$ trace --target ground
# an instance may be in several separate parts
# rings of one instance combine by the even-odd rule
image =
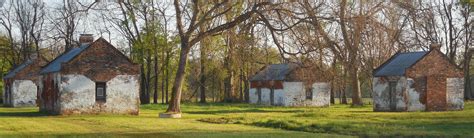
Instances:
[[[183,119],[166,119],[158,118],[158,113],[165,111],[167,105],[156,104],[142,105],[139,116],[115,115],[84,115],[62,116],[49,116],[38,112],[38,108],[0,108],[0,137],[23,136],[33,136],[39,135],[47,137],[52,136],[60,137],[67,136],[90,136],[127,137],[131,136],[150,137],[160,136],[165,137],[271,137],[319,137],[326,136],[330,137],[343,135],[350,136],[444,136],[448,137],[457,136],[474,136],[474,102],[467,102],[464,111],[442,112],[372,112],[371,105],[353,108],[348,105],[334,105],[328,108],[280,107],[273,107],[244,104],[224,104],[220,103],[210,104],[184,104],[182,108],[183,112]]]

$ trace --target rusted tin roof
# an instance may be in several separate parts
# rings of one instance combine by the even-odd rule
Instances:
[[[252,81],[260,81],[279,80],[285,80],[288,74],[292,71],[298,67],[298,65],[297,64],[289,63],[286,63],[282,64],[272,64],[268,65],[261,70],[249,80]]]

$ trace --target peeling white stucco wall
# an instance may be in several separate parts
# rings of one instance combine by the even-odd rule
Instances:
[[[447,78],[446,83],[446,90],[447,98],[448,110],[462,110],[464,107],[464,79],[462,78]]]
[[[139,108],[139,84],[137,75],[119,75],[110,80],[106,84],[106,102],[96,101],[95,92],[95,87],[96,83],[88,78],[82,75],[74,75],[64,75],[60,78],[62,79],[60,87],[60,96],[59,100],[60,104],[60,114],[67,114],[74,113],[72,114],[89,113],[104,113],[127,114],[138,114]]]
[[[328,83],[315,83],[312,85],[313,89],[313,96],[312,100],[306,99],[306,95],[305,88],[302,82],[283,82],[283,89],[274,89],[274,105],[289,106],[330,106],[330,88]],[[262,95],[261,96],[261,100],[263,101],[259,104],[270,105],[270,89],[266,88],[261,88]],[[257,88],[251,88],[249,91],[249,102],[254,104],[258,104],[258,99]]]
[[[329,106],[330,104],[330,85],[327,83],[315,83],[312,85],[313,89],[313,99],[310,103],[310,106]]]
[[[274,105],[283,106],[285,104],[285,100],[286,98],[285,93],[283,89],[275,89],[274,92]]]
[[[286,98],[284,106],[303,106],[306,99],[305,98],[304,87],[303,82],[284,82],[283,85],[284,90],[286,94]]]
[[[266,88],[261,88],[261,99],[260,104],[266,105],[270,105],[270,89]]]
[[[74,113],[89,112],[98,112],[94,111],[95,99],[95,82],[86,77],[82,75],[62,75],[62,80],[59,87],[59,94],[60,112],[70,112]]]
[[[407,92],[407,78],[405,77],[384,77],[386,78],[378,77],[374,77],[373,80],[373,98],[374,106],[373,104],[374,111],[391,111],[393,107],[395,111],[403,111],[407,110],[406,94]],[[395,92],[391,94],[389,86],[390,82],[395,82]]]
[[[372,92],[373,100],[373,107],[375,111],[388,111],[390,110],[389,87],[388,89],[389,85],[386,81],[381,80],[383,79],[379,77],[374,77],[373,80],[373,94]]]
[[[110,113],[129,113],[134,112],[138,113],[139,111],[139,107],[140,103],[139,98],[139,88],[138,75],[119,75],[114,78],[108,81],[106,85],[107,85],[106,89],[107,95],[106,104],[107,108],[105,110]]]
[[[13,107],[19,107],[32,106],[36,106],[37,92],[37,85],[30,80],[15,80],[12,85],[11,92],[11,101],[10,105]]]
[[[396,83],[395,99],[396,105],[396,110],[399,111],[405,111],[407,108],[406,98],[407,86],[407,78],[405,77],[400,77]]]
[[[415,87],[414,84],[415,83],[413,79],[411,78],[407,78],[408,90],[407,88],[408,98],[408,106],[407,110],[410,111],[423,111],[427,108],[426,107],[425,105],[421,103],[420,99],[421,97],[420,92],[416,91],[414,87]]]
[[[257,88],[250,88],[249,91],[249,103],[254,104],[255,104],[259,101],[258,100]]]
[[[274,105],[284,105],[285,97],[285,93],[283,89],[274,89]],[[261,88],[261,100],[259,104],[267,105],[271,105],[270,93],[271,93],[270,89],[266,88]],[[258,89],[256,88],[251,88],[249,91],[249,102],[253,104],[257,104],[258,102],[258,92],[257,94]]]

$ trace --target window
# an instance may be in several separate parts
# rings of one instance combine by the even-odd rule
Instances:
[[[308,100],[312,100],[313,98],[313,94],[312,90],[314,89],[311,88],[306,88],[306,99]]]
[[[271,87],[270,92],[270,104],[273,105],[274,105],[274,89],[275,88]]]
[[[389,85],[390,93],[395,93],[396,89],[397,82],[393,81],[389,82]]]
[[[96,101],[98,101],[105,102],[106,100],[106,83],[104,82],[96,82]]]
[[[261,103],[261,99],[262,93],[261,92],[261,88],[257,88],[257,97],[258,95],[257,103]]]
[[[397,82],[395,81],[390,81],[389,84],[389,95],[390,109],[392,110],[396,110],[396,105],[397,103],[396,100],[397,102],[396,97],[396,88]]]

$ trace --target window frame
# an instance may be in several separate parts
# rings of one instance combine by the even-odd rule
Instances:
[[[106,102],[107,93],[106,89],[107,87],[105,82],[96,82],[95,92],[95,96],[96,102]],[[98,96],[98,88],[103,88],[103,96]]]
[[[305,91],[305,99],[308,100],[313,100],[313,88],[306,88]]]

